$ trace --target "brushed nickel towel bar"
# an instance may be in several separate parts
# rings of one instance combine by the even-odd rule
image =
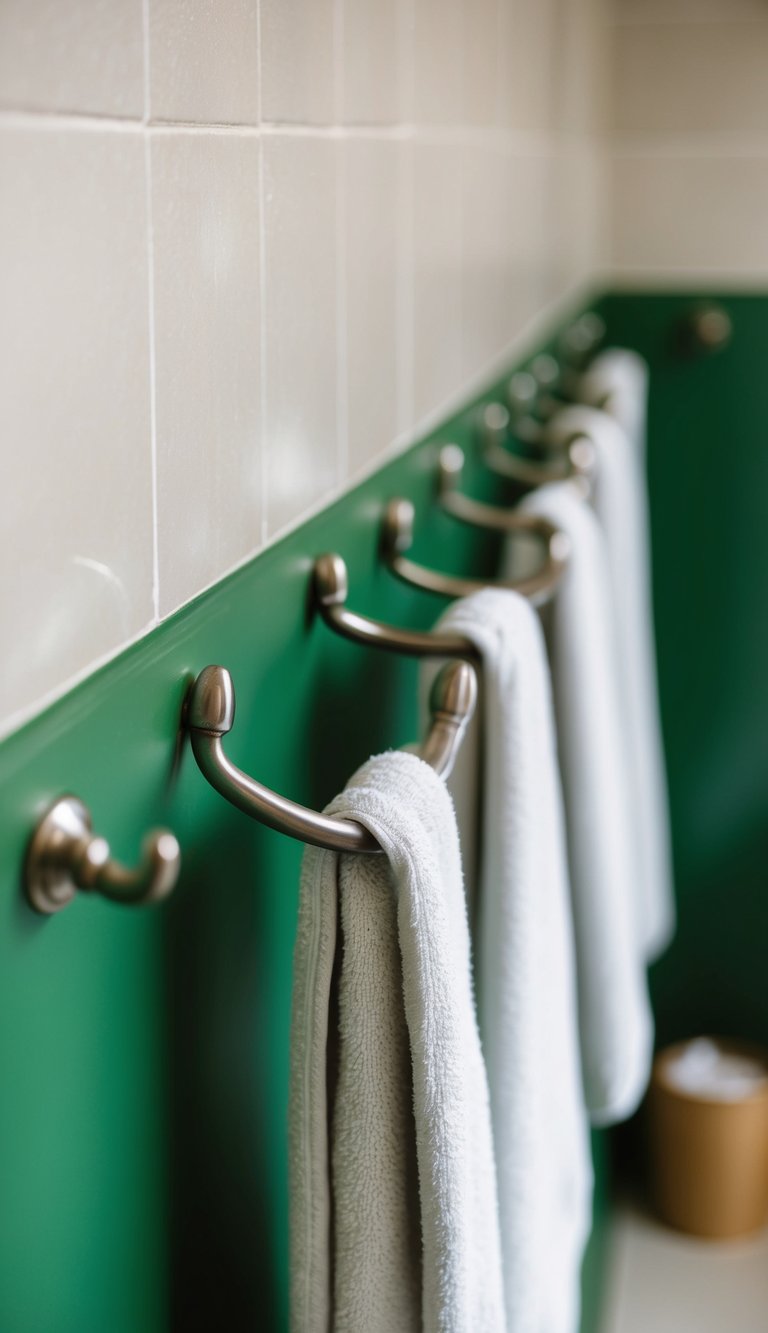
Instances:
[[[204,776],[219,793],[244,813],[276,830],[306,843],[333,850],[362,853],[380,853],[381,849],[372,834],[361,825],[351,820],[331,817],[309,809],[270,790],[237,768],[222,751],[222,737],[232,729],[235,712],[235,695],[231,676],[225,668],[213,665],[205,668],[192,685],[188,701],[187,720],[194,756]],[[435,680],[430,699],[431,727],[419,751],[420,756],[443,777],[450,773],[466,725],[474,709],[477,691],[476,673],[467,662],[452,662],[445,666]]]
[[[176,883],[180,867],[180,848],[175,836],[166,830],[157,830],[146,835],[142,863],[132,871],[111,859],[106,839],[93,835],[90,811],[75,796],[62,796],[45,812],[35,829],[28,848],[24,871],[24,883],[27,900],[36,912],[47,915],[61,911],[71,903],[78,890],[96,893],[115,902],[126,905],[142,905],[156,902],[167,896]]]
[[[477,662],[481,658],[477,646],[463,636],[446,632],[418,631],[397,627],[357,614],[346,607],[348,592],[348,577],[346,564],[338,553],[325,553],[315,561],[312,578],[314,600],[326,624],[337,633],[356,643],[416,657],[452,657]]]
[[[511,589],[528,598],[534,606],[542,605],[553,596],[565,567],[567,555],[563,545],[563,536],[555,526],[543,517],[510,510],[505,531],[525,532],[540,539],[545,553],[544,566],[534,574],[518,580],[495,580],[472,578],[448,574],[427,568],[407,558],[406,553],[413,543],[414,506],[408,499],[398,498],[390,501],[385,510],[382,528],[382,554],[385,562],[394,574],[406,583],[436,594],[455,598],[463,597],[490,586]]]

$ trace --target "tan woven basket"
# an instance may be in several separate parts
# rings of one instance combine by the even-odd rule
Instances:
[[[725,1101],[682,1090],[669,1080],[668,1069],[687,1043],[666,1048],[655,1061],[648,1099],[648,1118],[653,1192],[659,1215],[673,1227],[694,1235],[712,1238],[730,1238],[753,1232],[764,1225],[768,1212],[768,1051],[747,1043],[719,1039],[714,1043],[726,1054],[746,1055],[764,1065],[767,1081],[742,1099]]]

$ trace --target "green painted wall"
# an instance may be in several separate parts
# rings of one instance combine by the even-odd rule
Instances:
[[[415,555],[450,569],[491,572],[494,544],[440,514],[433,504],[436,440],[426,441],[183,611],[0,746],[0,1330],[9,1333],[162,1333],[169,1329],[283,1330],[286,1325],[286,1112],[291,968],[301,846],[245,819],[206,786],[178,729],[182,702],[189,678],[210,661],[229,666],[237,688],[239,711],[228,749],[233,759],[274,787],[312,805],[322,806],[369,753],[416,738],[416,663],[369,652],[336,638],[311,612],[307,596],[312,556],[338,548],[350,565],[352,606],[405,625],[428,626],[441,602],[398,583],[377,560],[377,528],[384,501],[396,493],[409,494],[419,510]],[[20,870],[27,838],[43,807],[65,790],[82,796],[117,856],[133,860],[146,827],[166,823],[177,833],[185,856],[181,881],[171,901],[145,913],[83,898],[58,918],[34,918],[20,898]],[[598,1227],[585,1274],[585,1329],[593,1330],[599,1301],[605,1227]],[[505,499],[478,467],[468,479],[476,495]],[[472,447],[467,414],[438,434]],[[604,1172],[599,1169],[599,1214],[604,1218]]]
[[[669,778],[680,929],[672,947],[652,972],[658,1043],[704,1032],[745,1036],[768,1042],[768,986],[765,979],[768,942],[768,334],[768,298],[711,294],[732,319],[733,339],[722,352],[694,355],[680,336],[681,326],[700,300],[672,295],[614,295],[603,304],[612,343],[635,346],[650,362],[649,468],[660,689]]]

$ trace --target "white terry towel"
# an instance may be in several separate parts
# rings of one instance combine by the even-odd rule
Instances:
[[[623,428],[641,460],[645,459],[649,374],[647,362],[637,353],[629,349],[609,348],[597,355],[581,377],[580,394],[586,404],[603,408]]]
[[[469,937],[455,818],[448,790],[434,771],[413,753],[388,752],[365,763],[328,811],[361,822],[378,837],[386,856],[341,855],[308,847],[303,865],[294,979],[289,1127],[291,1178],[291,1327],[294,1333],[497,1333],[505,1330],[495,1175],[487,1084],[472,996]]]
[[[481,1036],[489,1081],[499,1201],[507,1328],[511,1333],[578,1333],[581,1260],[591,1221],[592,1173],[580,1065],[571,909],[548,663],[540,622],[529,604],[514,591],[487,589],[452,605],[439,621],[440,628],[467,636],[479,649],[482,660],[483,704],[483,775],[476,770],[457,797],[463,813],[468,789],[483,789],[479,889],[477,900],[477,986]],[[465,818],[472,819],[474,802],[471,797]]]
[[[652,1052],[652,1025],[643,958],[636,927],[636,879],[627,770],[606,549],[597,519],[572,483],[554,483],[541,488],[525,498],[521,508],[547,517],[571,538],[571,555],[550,612],[550,650],[560,766],[564,799],[573,911],[582,1070],[586,1100],[593,1123],[606,1125],[620,1121],[634,1112],[647,1086]],[[507,571],[517,573],[516,538],[512,538],[507,551]]]
[[[674,914],[667,787],[660,726],[650,576],[649,524],[643,462],[619,423],[599,409],[575,406],[566,408],[553,419],[552,429],[567,436],[582,430],[593,442],[597,461],[592,502],[604,536],[612,596],[619,665],[619,679],[628,768],[637,878],[638,931],[644,955],[649,962],[658,956],[668,944],[674,929]]]

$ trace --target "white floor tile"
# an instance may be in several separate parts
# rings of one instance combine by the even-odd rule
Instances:
[[[764,1333],[768,1330],[768,1229],[752,1239],[716,1243],[687,1237],[665,1227],[637,1209],[625,1205],[618,1210],[614,1226],[613,1256],[606,1313],[602,1333]]]

